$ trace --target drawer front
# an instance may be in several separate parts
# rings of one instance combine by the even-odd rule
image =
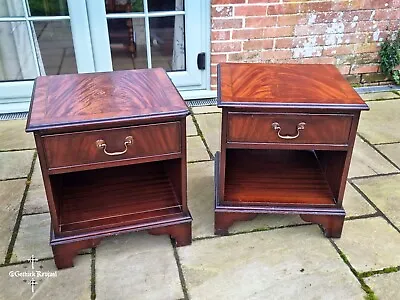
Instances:
[[[349,135],[352,122],[352,116],[341,114],[336,115],[310,114],[276,114],[254,113],[232,113],[228,113],[228,134],[227,138],[228,142],[249,143],[282,143],[305,144],[337,144],[344,145],[348,143]]]
[[[121,128],[90,131],[65,134],[59,134],[44,136],[43,138],[48,168],[57,168],[122,160],[145,158],[156,156],[172,154],[181,152],[181,129],[180,122],[170,122],[151,125],[134,126]]]

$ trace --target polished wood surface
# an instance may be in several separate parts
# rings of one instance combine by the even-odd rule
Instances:
[[[352,122],[352,115],[302,114],[281,114],[249,113],[237,113],[233,112],[228,114],[228,142],[272,143],[284,143],[307,144],[339,144],[346,145],[348,141]],[[279,134],[292,137],[298,134],[298,138],[285,139],[278,136],[278,131],[273,128],[273,123],[278,123],[280,126]],[[297,131],[297,125],[304,122],[304,129]]]
[[[109,129],[89,131],[83,131],[78,133],[74,133],[47,135],[43,136],[47,162],[50,169],[64,168],[78,165],[97,164],[104,162],[122,161],[126,164],[132,163],[132,159],[140,163],[142,158],[180,153],[181,149],[180,134],[180,122],[169,122],[156,124]],[[107,155],[102,148],[98,148],[95,143],[99,140],[103,140],[107,144],[106,151],[114,153],[125,149],[124,144],[125,138],[129,136],[133,138],[132,144],[126,147],[126,153],[118,155]],[[75,152],[71,145],[81,150]]]
[[[186,117],[190,111],[162,68],[147,70],[41,77],[36,82],[27,123],[27,131],[34,132],[51,218],[52,227],[50,240],[57,268],[73,267],[73,260],[80,250],[98,245],[103,237],[124,233],[145,230],[152,234],[169,234],[180,247],[191,243],[191,217],[187,204],[186,180]]]
[[[224,202],[236,202],[265,205],[272,205],[276,204],[289,205],[317,205],[334,206],[335,204],[332,193],[322,171],[319,166],[316,156],[313,151],[275,150],[244,150],[230,149],[227,151],[226,164],[225,191]]]
[[[342,204],[360,113],[369,108],[343,78],[335,67],[330,65],[243,64],[223,63],[218,66],[218,105],[222,110],[221,151],[216,154],[215,171],[215,234],[226,234],[234,222],[249,219],[253,216],[261,213],[272,214],[299,214],[305,221],[321,224],[327,237],[340,237],[342,230],[345,213]]]
[[[219,106],[224,107],[257,107],[284,108],[288,109],[293,108],[311,107],[318,108],[357,109],[361,110],[369,108],[343,77],[334,65],[315,64],[260,64],[238,63],[221,63],[218,67],[218,82],[219,86],[218,101]]]
[[[87,74],[74,74],[38,77],[35,82],[35,87],[31,102],[31,106],[26,129],[28,132],[43,129],[65,128],[71,126],[83,126],[93,123],[101,123],[113,121],[117,123],[129,120],[144,119],[174,115],[188,115],[187,107],[166,73],[162,68],[151,69],[122,71]]]

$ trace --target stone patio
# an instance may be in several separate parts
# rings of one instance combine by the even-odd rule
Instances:
[[[236,223],[226,237],[215,237],[213,231],[213,158],[220,145],[221,110],[212,106],[192,108],[192,115],[188,117],[188,202],[193,218],[193,242],[191,246],[176,248],[167,236],[152,236],[142,232],[107,238],[95,249],[85,251],[76,258],[74,268],[56,271],[48,243],[50,219],[33,138],[24,132],[25,120],[0,121],[0,253],[1,257],[0,276],[0,299],[242,299],[376,299],[400,299],[400,97],[397,91],[362,95],[372,109],[362,114],[345,196],[344,204],[347,215],[341,239],[326,239],[318,226],[305,223],[297,216],[259,216],[252,221]],[[57,272],[57,277],[36,278],[35,293],[31,292],[30,277],[10,277],[18,272],[31,272],[31,265],[28,261],[32,254],[39,259],[34,268],[42,271]]]

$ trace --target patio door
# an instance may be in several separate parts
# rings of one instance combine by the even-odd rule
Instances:
[[[207,89],[209,80],[208,60],[210,0],[24,0],[0,0],[0,113],[27,111],[33,86],[33,79],[41,75],[50,75],[162,67],[167,70],[170,77],[179,90],[190,97],[190,93]]]

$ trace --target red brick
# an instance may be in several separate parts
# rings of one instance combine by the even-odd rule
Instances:
[[[312,37],[306,36],[295,36],[293,42],[293,46],[296,47],[303,47],[304,45],[305,44],[310,42],[310,38]],[[313,39],[313,43],[315,40],[315,46],[321,46],[325,45],[325,39],[324,41],[325,36],[323,35],[312,36]]]
[[[243,44],[243,50],[257,50],[268,49],[272,49],[273,45],[273,40],[271,39],[267,39],[269,40],[256,40],[244,41]]]
[[[243,22],[241,18],[231,19],[227,19],[224,18],[220,19],[213,19],[212,22],[212,29],[225,29],[238,28],[242,28],[243,24]]]
[[[311,25],[299,25],[295,27],[295,35],[312,35],[325,34],[326,30],[327,30],[328,26],[327,24],[315,24]]]
[[[245,3],[246,0],[212,0],[212,5],[227,4],[240,4]]]
[[[304,19],[302,16],[303,15],[282,15],[277,17],[277,25],[280,26],[294,25],[301,24],[305,24]]]
[[[269,15],[276,15],[291,14],[295,14],[299,12],[299,4],[297,3],[288,3],[286,4],[276,4],[268,6],[267,13]]]
[[[239,53],[233,53],[228,55],[228,62],[257,62],[261,61],[261,51],[257,50],[258,51],[251,51]]]
[[[292,58],[292,52],[291,50],[281,49],[278,50],[276,49],[272,50],[267,50],[262,52],[262,58],[263,60],[267,60],[274,59],[272,60],[279,59],[287,59]]]
[[[354,11],[347,11],[343,13],[343,15],[342,20],[348,22],[353,22],[370,20],[372,14],[373,17],[373,10],[356,10]]]
[[[217,72],[217,65],[211,65],[211,66],[210,70],[211,74],[216,74]]]
[[[212,11],[211,13],[212,17],[232,17],[233,13],[233,7],[231,6],[214,6],[213,8],[212,6]]]
[[[281,38],[275,39],[275,48],[277,49],[288,48],[292,48],[294,45],[294,38],[292,37],[287,37],[285,38]]]
[[[224,40],[229,40],[230,38],[230,31],[228,30],[220,30],[216,31],[214,29],[211,33],[211,37],[213,41]]]
[[[311,2],[301,3],[300,6],[300,12],[313,12],[330,11],[332,8],[332,1],[324,1],[322,2]]]
[[[213,64],[217,64],[222,62],[226,62],[227,58],[227,55],[225,54],[219,54],[211,53],[211,63]]]
[[[237,39],[246,40],[257,38],[262,38],[263,36],[263,29],[234,29],[232,33],[232,39],[235,40]]]
[[[350,71],[351,65],[340,65],[342,66],[337,66],[337,67],[341,74],[342,74],[346,75],[350,73]]]
[[[377,64],[374,64],[370,65],[353,65],[353,66],[350,73],[353,74],[369,73],[376,72],[378,71],[379,65]]]
[[[266,27],[275,26],[277,21],[277,17],[275,16],[265,16],[263,17],[246,17],[245,20],[245,27],[256,28],[262,28]]]
[[[307,63],[324,64],[334,64],[335,60],[333,57],[313,57],[311,58],[303,58],[299,61],[302,63]]]
[[[227,42],[212,42],[211,46],[212,52],[234,52],[241,51],[241,42],[235,41],[231,41]]]
[[[354,53],[363,53],[376,52],[378,51],[378,47],[377,43],[365,43],[363,44],[359,44],[355,45]]]
[[[278,3],[281,1],[279,0],[248,0],[248,3],[251,4],[258,4],[273,3]]]
[[[241,5],[239,6],[235,6],[234,11],[234,15],[237,16],[265,16],[266,14],[267,7],[264,5]]]
[[[267,38],[276,37],[282,37],[293,36],[294,27],[290,26],[286,26],[284,27],[275,27],[265,28],[264,30],[263,37]]]
[[[211,86],[215,86],[216,88],[217,82],[217,76],[211,76]]]
[[[386,8],[391,7],[392,3],[392,0],[358,0],[360,1],[355,1],[353,2],[353,6],[360,9],[369,9]]]
[[[328,46],[324,48],[323,52],[323,56],[335,56],[339,55],[350,54],[352,53],[354,49],[354,45],[341,45],[339,46]]]

